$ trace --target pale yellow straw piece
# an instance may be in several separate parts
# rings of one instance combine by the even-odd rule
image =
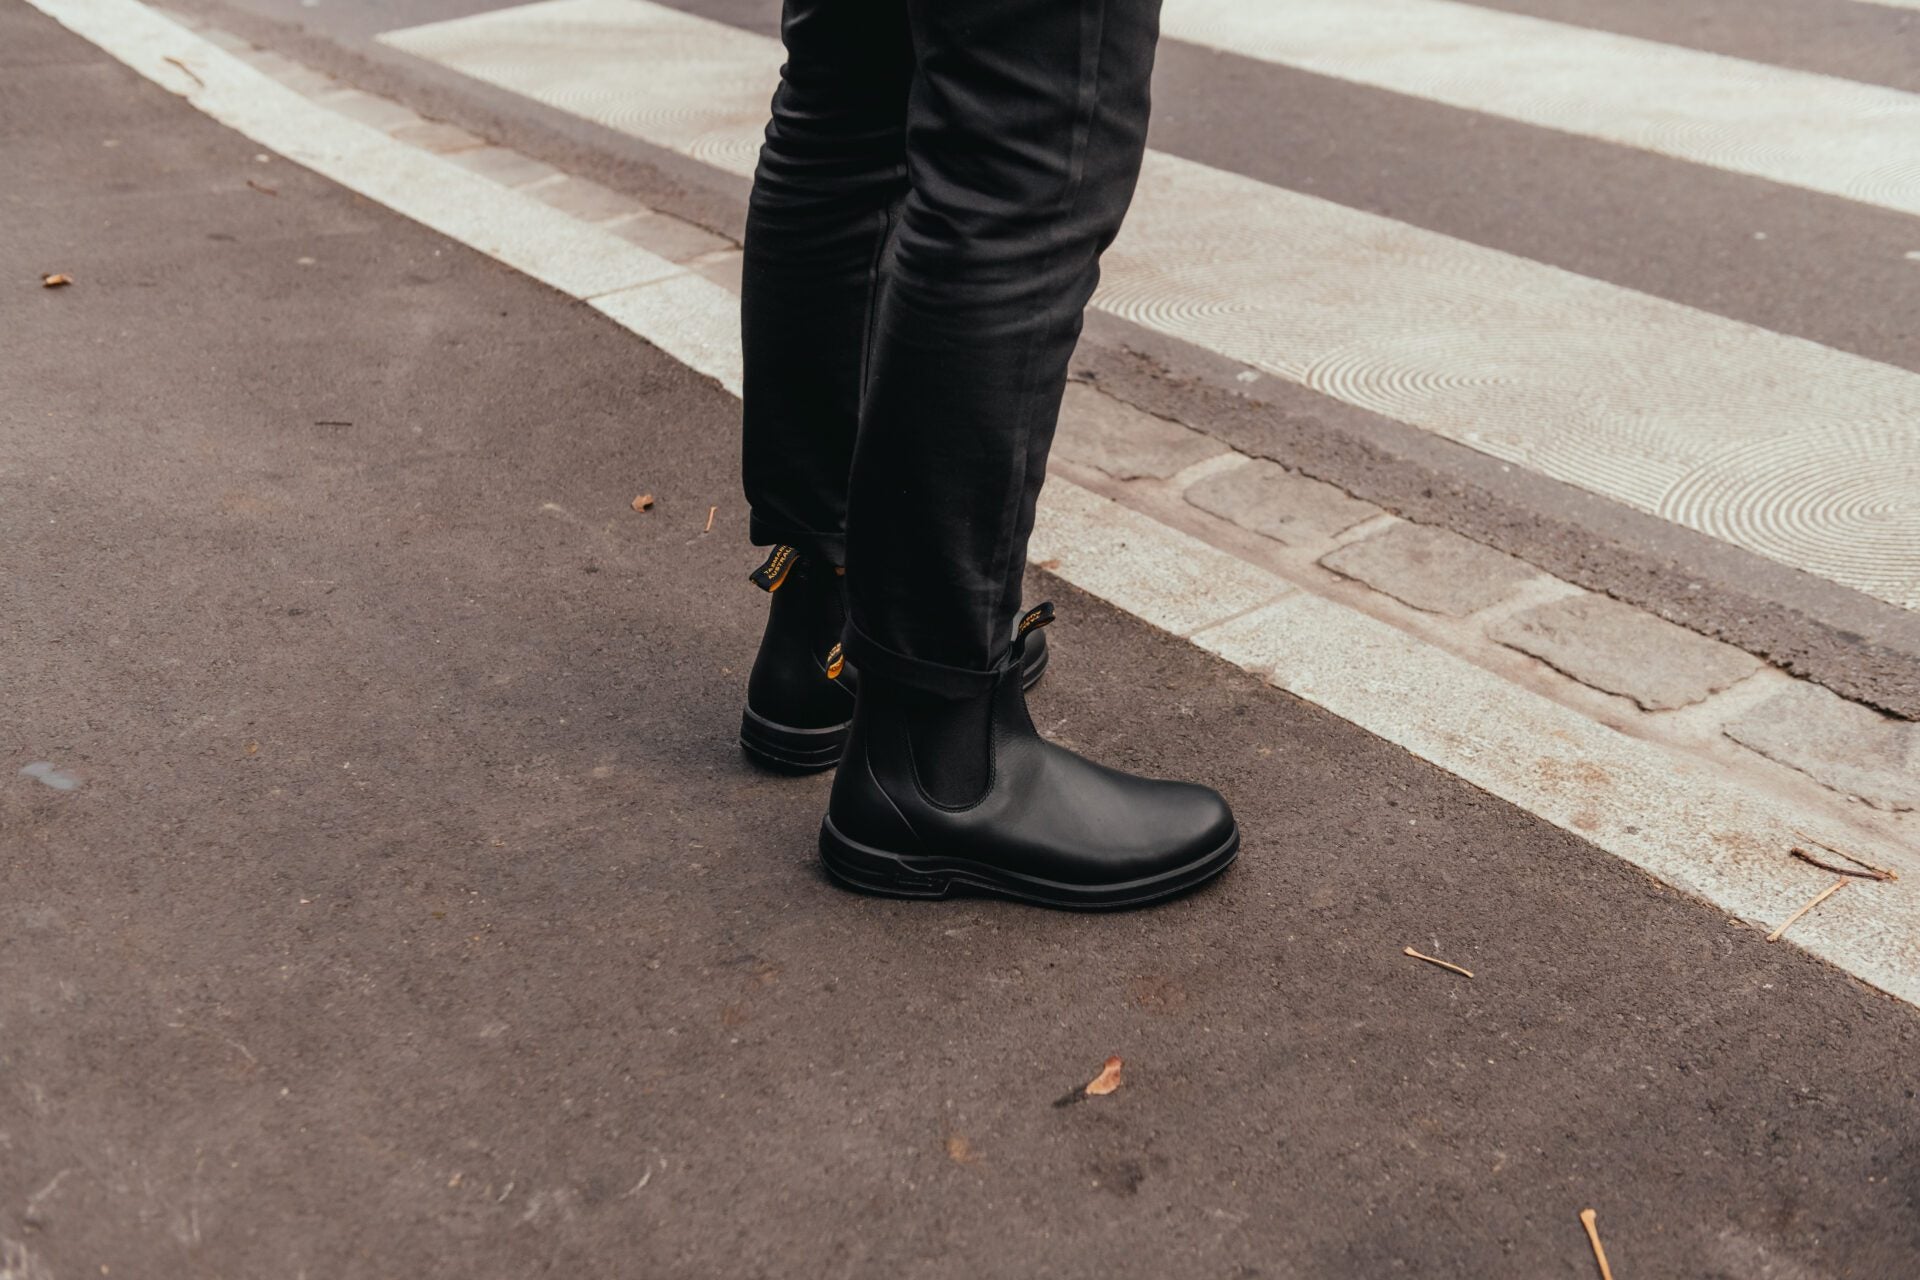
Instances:
[[[1470,979],[1475,976],[1472,972],[1460,966],[1420,952],[1409,946],[1404,949],[1403,953],[1410,957],[1415,958],[1462,975]]]
[[[1766,937],[1766,941],[1770,943],[1779,940],[1789,928],[1825,900],[1845,886],[1849,882],[1843,878],[1836,881],[1797,910],[1785,921]]]
[[[1579,1217],[1588,1237],[1603,1280],[1613,1280],[1609,1264],[1597,1232],[1596,1222],[1597,1214],[1592,1208],[1582,1210]]]

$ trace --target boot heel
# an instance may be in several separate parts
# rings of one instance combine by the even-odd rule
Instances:
[[[847,738],[848,724],[816,729],[803,729],[782,725],[761,717],[748,708],[743,713],[739,742],[746,754],[757,764],[773,772],[792,774],[816,773],[838,765]]]
[[[907,898],[931,899],[946,898],[951,892],[951,881],[943,876],[921,874],[906,867],[899,857],[850,840],[839,833],[830,818],[823,821],[819,839],[819,849],[823,862],[831,875],[848,886],[879,895]]]

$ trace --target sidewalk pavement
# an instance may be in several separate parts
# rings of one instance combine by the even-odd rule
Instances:
[[[0,775],[0,1276],[81,1276],[1588,1276],[1593,1266],[1576,1214],[1593,1206],[1618,1276],[1901,1277],[1920,1253],[1911,1127],[1916,1014],[1368,736],[1038,574],[1030,594],[1061,603],[1054,667],[1033,702],[1044,731],[1117,764],[1213,782],[1236,803],[1247,855],[1213,890],[1123,918],[1052,915],[991,902],[899,903],[849,896],[824,881],[811,847],[827,783],[755,774],[731,741],[760,612],[734,472],[735,402],[592,312],[254,148],[18,5],[0,11],[0,161],[12,177],[0,226],[1,544],[9,548]],[[1113,1054],[1127,1062],[1117,1092],[1056,1106]],[[1464,964],[1471,980],[1404,957],[1406,945]]]

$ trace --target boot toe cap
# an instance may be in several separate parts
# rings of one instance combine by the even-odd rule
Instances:
[[[1158,782],[1131,809],[1134,820],[1126,843],[1126,860],[1142,877],[1185,866],[1215,854],[1237,838],[1237,826],[1229,805],[1217,791],[1202,785],[1183,782]]]

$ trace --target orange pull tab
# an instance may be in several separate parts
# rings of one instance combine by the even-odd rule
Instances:
[[[1022,618],[1016,630],[1016,641],[1032,631],[1054,622],[1055,612],[1052,602],[1044,602],[1027,612]]]
[[[841,644],[836,643],[828,653],[826,659],[826,674],[829,679],[837,680],[844,669],[845,660]]]
[[[765,562],[749,576],[749,581],[769,593],[778,589],[784,582],[798,559],[798,551],[791,546],[781,545],[775,547]]]

